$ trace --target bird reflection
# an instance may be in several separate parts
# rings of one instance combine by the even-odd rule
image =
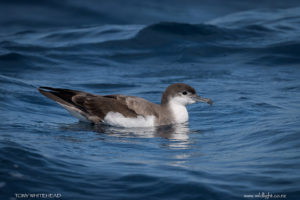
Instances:
[[[158,137],[166,139],[170,141],[166,144],[168,147],[179,148],[185,148],[190,143],[189,138],[189,133],[190,131],[187,123],[170,125],[154,127],[130,128],[115,127],[101,124],[97,125],[88,124],[88,123],[77,122],[72,124],[63,124],[59,127],[65,131],[76,131],[74,132],[83,131],[91,131],[96,132],[100,134],[105,134],[110,136],[121,137],[127,138],[125,137],[151,138]]]

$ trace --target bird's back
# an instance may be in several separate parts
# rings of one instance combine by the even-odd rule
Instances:
[[[42,87],[38,89],[42,94],[58,103],[68,110],[71,114],[83,121],[90,121],[94,123],[106,122],[106,123],[117,126],[151,126],[155,125],[155,121],[159,116],[159,105],[150,102],[142,98],[133,96],[119,95],[96,95],[80,91],[56,88]]]

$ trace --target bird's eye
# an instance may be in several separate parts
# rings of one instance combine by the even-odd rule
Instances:
[[[185,91],[181,93],[184,95],[187,95],[187,92]]]

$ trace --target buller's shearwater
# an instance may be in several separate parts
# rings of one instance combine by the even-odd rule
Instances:
[[[147,127],[165,125],[177,123],[183,123],[188,121],[188,113],[185,105],[196,103],[194,102],[205,102],[212,105],[212,100],[208,98],[203,98],[197,95],[195,89],[188,85],[183,83],[177,83],[169,86],[165,91],[162,96],[160,105],[152,103],[140,97],[120,95],[96,95],[80,91],[65,89],[46,87],[40,87],[39,90],[45,96],[55,101],[66,109],[81,121],[91,122],[96,124],[101,123],[122,127]]]

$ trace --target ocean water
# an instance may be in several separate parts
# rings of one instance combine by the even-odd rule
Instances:
[[[266,194],[282,195],[279,199],[300,199],[300,193],[300,13],[300,7],[281,9],[255,9],[233,13],[220,17],[212,17],[200,23],[166,21],[149,24],[111,23],[96,23],[67,26],[37,28],[29,25],[0,30],[0,199],[120,199],[124,200],[143,199],[267,199]],[[215,105],[195,104],[188,107],[190,118],[189,123],[157,128],[119,128],[79,122],[60,106],[40,94],[36,87],[46,86],[76,89],[98,94],[118,93],[139,96],[156,103],[160,102],[161,94],[168,85],[177,82],[184,82],[194,87],[201,96],[210,97]],[[26,194],[49,195],[29,198]]]

